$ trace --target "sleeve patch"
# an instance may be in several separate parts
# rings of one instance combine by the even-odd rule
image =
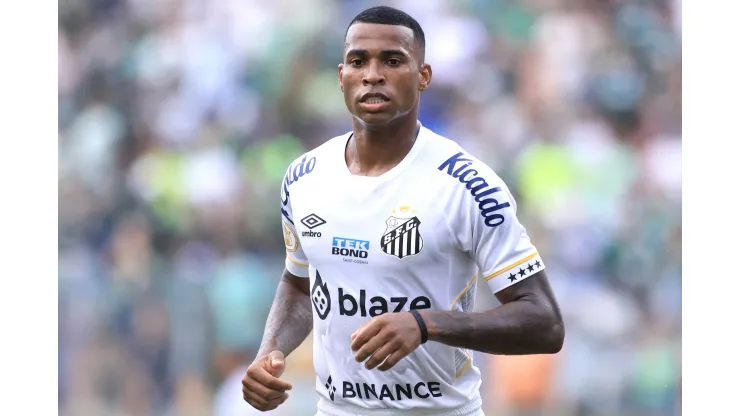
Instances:
[[[294,252],[298,249],[299,245],[299,241],[296,234],[290,226],[284,222],[282,224],[284,239],[285,247],[288,252]]]

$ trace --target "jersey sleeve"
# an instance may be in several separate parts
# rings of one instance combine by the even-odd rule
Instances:
[[[500,207],[506,205],[498,211],[501,216],[484,218],[481,214],[476,216],[473,225],[473,252],[481,274],[494,294],[543,270],[545,266],[536,248],[530,240],[525,228],[520,222],[516,214],[516,202],[504,182],[499,180],[498,190],[495,200],[491,205]]]
[[[516,203],[506,184],[487,166],[481,162],[469,157],[463,160],[471,162],[467,170],[462,168],[454,173],[460,183],[456,184],[456,191],[454,199],[459,199],[457,221],[453,226],[452,233],[457,242],[473,257],[478,267],[480,275],[487,283],[492,292],[496,293],[529,277],[544,269],[545,265],[516,214]]]
[[[292,274],[299,277],[309,278],[309,265],[308,260],[301,246],[294,223],[292,208],[292,204],[288,182],[286,173],[281,190],[281,209],[282,229],[286,251],[285,268]]]

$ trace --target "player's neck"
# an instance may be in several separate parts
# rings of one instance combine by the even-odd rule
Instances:
[[[346,147],[345,158],[349,170],[355,175],[372,176],[378,176],[388,171],[401,162],[413,147],[421,126],[415,118],[400,123],[396,123],[380,128],[369,128],[354,120],[353,125],[353,134]]]

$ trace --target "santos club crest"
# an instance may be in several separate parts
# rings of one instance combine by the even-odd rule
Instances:
[[[415,216],[408,218],[400,218],[396,216],[391,216],[386,221],[386,229],[381,241],[381,247],[384,252],[390,255],[396,256],[400,259],[418,254],[423,249],[423,240],[419,231],[420,220]],[[401,211],[408,211],[408,208],[402,207]]]

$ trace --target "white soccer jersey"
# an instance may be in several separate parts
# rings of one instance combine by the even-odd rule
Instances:
[[[289,168],[282,187],[283,228],[287,254],[286,267],[293,275],[309,278],[313,308],[314,364],[317,375],[318,409],[321,415],[355,415],[398,414],[399,410],[414,409],[413,414],[470,415],[480,411],[480,371],[473,365],[471,351],[432,342],[425,343],[389,371],[367,370],[355,360],[350,348],[351,334],[374,316],[384,313],[423,309],[472,311],[478,274],[482,276],[494,293],[527,278],[546,267],[516,216],[516,205],[506,185],[489,167],[467,153],[457,144],[422,127],[414,146],[402,162],[379,177],[352,176],[345,162],[345,148],[351,133],[334,138],[296,160]]]

